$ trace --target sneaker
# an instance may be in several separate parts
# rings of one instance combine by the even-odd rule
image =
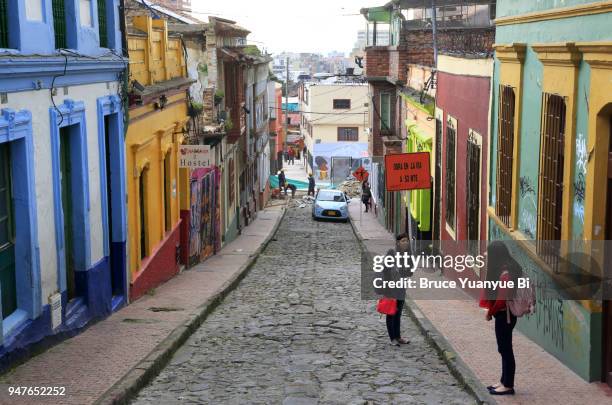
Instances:
[[[395,346],[400,346],[400,343],[395,339],[394,339],[390,341],[390,345]]]

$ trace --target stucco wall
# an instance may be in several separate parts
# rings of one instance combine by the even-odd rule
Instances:
[[[35,154],[35,169],[36,203],[38,223],[38,242],[40,250],[42,301],[47,302],[48,296],[58,291],[57,268],[57,245],[55,233],[54,208],[50,127],[50,110],[53,106],[51,102],[48,90],[9,93],[9,106],[15,110],[24,109],[29,110],[32,114],[33,137]],[[95,84],[68,87],[68,94],[64,95],[63,88],[58,88],[58,93],[53,99],[58,106],[66,99],[84,102],[86,110],[87,152],[89,175],[89,193],[90,209],[89,213],[91,261],[92,266],[103,258],[103,238],[101,205],[98,136],[97,101],[99,97],[117,94],[117,83],[99,83]]]

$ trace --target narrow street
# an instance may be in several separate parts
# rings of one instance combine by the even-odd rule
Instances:
[[[466,404],[474,403],[474,399],[462,389],[432,347],[428,344],[406,314],[402,321],[403,336],[411,341],[409,345],[400,347],[389,346],[384,320],[373,309],[373,303],[359,300],[360,248],[350,224],[313,221],[309,207],[289,209],[275,237],[259,257],[250,272],[241,283],[214,311],[176,354],[152,383],[141,391],[134,404],[201,403],[240,403],[295,404],[338,403]]]

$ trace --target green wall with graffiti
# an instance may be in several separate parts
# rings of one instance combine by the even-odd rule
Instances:
[[[511,25],[501,25],[496,28],[496,44],[527,43],[527,48],[523,68],[521,124],[520,133],[520,165],[518,197],[518,230],[529,239],[536,238],[540,144],[540,131],[543,66],[530,45],[557,42],[578,42],[610,40],[609,20],[611,14],[597,14],[592,15]],[[586,380],[592,381],[601,378],[601,312],[592,312],[579,302],[545,298],[538,292],[537,312],[532,316],[519,322],[519,329],[530,338],[556,357]],[[575,100],[576,124],[573,193],[571,227],[573,240],[583,239],[584,211],[584,201],[587,154],[590,75],[590,67],[586,62],[580,62]],[[580,5],[593,2],[581,0],[543,0],[536,2],[527,2],[515,0],[502,0],[497,3],[498,17],[544,10],[556,7]],[[539,282],[550,283],[550,277],[516,244],[512,254],[521,264],[528,275]],[[494,67],[493,102],[491,120],[491,134],[498,134],[498,113],[500,62],[496,57]],[[490,154],[490,206],[495,206],[496,196],[497,136],[492,136]],[[490,219],[489,238],[495,240],[511,238]]]
[[[507,245],[512,255],[520,265],[525,276],[529,278],[536,291],[536,310],[534,314],[520,319],[517,327],[524,334],[558,359],[587,381],[595,381],[600,379],[601,373],[601,313],[590,311],[577,301],[566,300],[553,291],[558,291],[559,287],[552,277],[543,271],[539,267],[521,247],[519,242],[515,241],[491,219],[489,221],[490,239],[507,241]]]

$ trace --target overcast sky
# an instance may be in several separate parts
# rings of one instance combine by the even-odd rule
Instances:
[[[248,40],[271,53],[278,53],[283,51],[328,53],[335,50],[347,53],[350,52],[356,40],[358,30],[365,28],[365,19],[359,13],[360,8],[385,4],[388,0],[305,0],[301,1],[271,0],[192,0],[193,15],[204,20],[211,14],[234,20],[251,31]]]

